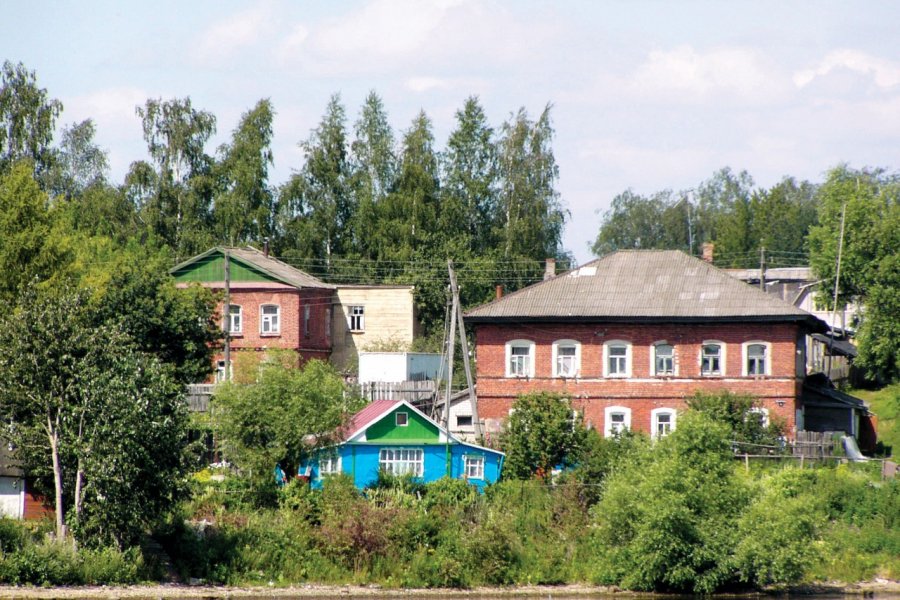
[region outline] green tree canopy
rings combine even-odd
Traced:
[[[56,120],[62,110],[62,104],[57,100],[48,97],[47,90],[38,87],[35,71],[29,71],[22,63],[14,64],[6,59],[0,70],[0,172],[7,170],[13,163],[25,159],[30,160],[36,175],[40,176],[51,167],[53,160],[51,145]]]
[[[578,457],[585,439],[585,430],[580,417],[573,409],[569,397],[544,392],[519,395],[513,406],[513,411],[507,420],[500,445],[507,455],[504,467],[504,477],[526,479],[536,476],[549,476],[554,468],[572,466]]]

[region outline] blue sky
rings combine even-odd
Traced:
[[[495,126],[523,105],[534,116],[552,102],[562,198],[571,215],[563,241],[579,260],[586,260],[602,214],[615,195],[630,187],[640,193],[691,188],[723,166],[749,171],[759,186],[770,186],[786,175],[817,181],[837,163],[897,169],[900,156],[900,3],[801,2],[523,1],[456,0],[264,1],[46,2],[4,1],[0,57],[24,63],[65,107],[60,125],[94,118],[99,144],[109,152],[113,181],[120,181],[131,162],[147,155],[135,107],[151,97],[191,97],[194,106],[216,114],[219,130],[209,150],[228,139],[241,114],[263,97],[271,98],[276,111],[272,183],[282,183],[303,161],[297,145],[316,125],[331,94],[340,92],[352,123],[368,90],[381,93],[396,131],[405,130],[420,108],[433,119],[439,147],[453,126],[453,116],[468,95],[478,95]]]

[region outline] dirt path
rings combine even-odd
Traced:
[[[337,586],[307,585],[292,587],[246,587],[162,585],[120,587],[59,587],[47,588],[0,586],[0,599],[54,600],[100,599],[104,600],[135,599],[161,600],[177,598],[223,600],[242,598],[355,598],[395,598],[399,596],[411,598],[434,597],[448,598],[523,597],[538,597],[548,599],[581,596],[637,595],[611,588],[581,585],[555,586],[533,586],[502,588],[478,588],[470,590],[442,589],[387,589],[376,586]],[[800,587],[789,590],[780,590],[779,594],[825,595],[858,594],[865,597],[900,598],[900,581],[878,580],[850,585],[836,583]],[[730,597],[757,597],[757,594]]]

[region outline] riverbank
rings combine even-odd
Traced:
[[[183,599],[294,598],[367,598],[371,599],[405,597],[474,598],[499,598],[512,597],[553,598],[605,596],[610,595],[640,596],[661,595],[623,591],[615,587],[580,585],[489,587],[480,587],[466,590],[441,588],[435,589],[396,589],[377,586],[343,586],[309,585],[282,587],[261,586],[257,587],[162,585],[139,585],[133,586],[33,587],[0,586],[0,600],[47,600],[54,599],[75,600],[86,599]],[[886,597],[900,596],[900,581],[881,579],[853,584],[831,583],[788,587],[770,591],[771,595],[833,596],[840,595],[858,595],[869,597],[874,594]],[[759,592],[744,594],[722,594],[728,597],[759,597]]]

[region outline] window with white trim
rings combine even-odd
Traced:
[[[724,375],[725,353],[724,348],[726,347],[720,342],[711,341],[702,343],[701,352],[701,376],[719,376]]]
[[[631,367],[631,344],[625,341],[614,340],[604,343],[604,377],[630,377]]]
[[[235,305],[229,305],[228,318],[228,332],[233,335],[242,333],[242,307],[239,305]]]
[[[379,468],[394,475],[400,475],[411,474],[418,477],[423,476],[424,464],[423,449],[407,448],[381,448],[379,456]]]
[[[577,341],[571,340],[559,340],[554,342],[552,347],[553,363],[553,377],[574,377],[578,376],[580,369],[580,345]]]
[[[628,429],[631,427],[631,409],[619,406],[605,407],[605,420],[604,433],[605,437],[611,437]]]
[[[337,453],[323,456],[319,460],[319,475],[324,476],[338,474],[341,472],[341,462],[340,457]]]
[[[484,456],[480,455],[464,455],[464,474],[467,479],[484,479]]]
[[[395,415],[395,425],[398,426],[404,426],[402,427],[408,426],[408,412],[396,412]]]
[[[534,342],[526,340],[514,340],[506,344],[506,377],[534,377]]]
[[[761,376],[768,375],[770,366],[769,353],[769,343],[756,341],[743,343],[744,361],[744,376]]]
[[[227,371],[226,371],[226,360],[217,360],[216,367],[215,382],[223,382],[229,379],[230,374],[228,371],[232,371],[233,373],[233,365],[231,365],[232,368]]]
[[[675,409],[667,408],[659,408],[651,410],[651,426],[652,436],[657,438],[665,436],[674,431],[676,423],[676,413]]]
[[[762,407],[753,407],[749,409],[749,410],[745,418],[754,418],[758,419],[762,427],[768,427],[769,423],[769,409]]]
[[[280,333],[280,305],[262,305],[260,308],[260,333],[263,335],[275,335]]]
[[[348,326],[351,331],[358,332],[365,331],[365,311],[364,306],[359,305],[348,306]]]
[[[654,375],[659,376],[671,376],[675,375],[675,355],[674,346],[663,341],[657,343],[653,346],[654,356]]]

